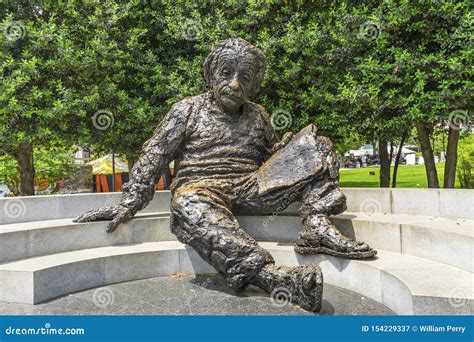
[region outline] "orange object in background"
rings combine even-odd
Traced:
[[[98,192],[112,192],[112,186],[111,182],[107,178],[108,175],[104,174],[97,174],[93,177],[95,177],[95,184],[96,182],[95,191]],[[121,192],[123,184],[122,183],[122,173],[115,173],[115,192]],[[158,190],[165,190],[165,186],[164,177],[160,177],[160,179],[156,182],[155,189]],[[174,173],[174,168],[170,168],[171,175],[175,174]]]
[[[102,174],[99,174],[95,176],[96,178],[96,192],[109,192],[109,189],[106,175]]]
[[[160,178],[156,184],[155,189],[156,190],[164,190],[165,186],[164,185],[164,181],[163,177],[160,177]]]
[[[115,191],[121,192],[122,190],[122,177],[120,173],[117,173],[113,176],[115,176]]]
[[[37,186],[37,187],[39,191],[43,191],[47,189],[49,186],[49,181],[48,177],[42,178],[36,176],[34,180],[35,186]]]
[[[156,184],[155,189],[156,190],[165,190],[165,188],[164,177],[160,177],[160,178]],[[170,168],[170,173],[173,178],[174,172],[174,168]]]
[[[96,192],[111,192],[112,190],[112,184],[109,185],[109,183],[107,179],[107,175],[103,174],[97,174],[96,176],[95,174],[96,182]],[[115,176],[115,191],[117,192],[121,192],[122,190],[122,177],[121,173],[117,173],[113,176]]]

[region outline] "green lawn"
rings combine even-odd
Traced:
[[[368,167],[370,168],[346,169],[340,171],[340,185],[343,187],[379,187],[379,167]],[[404,188],[427,188],[426,174],[424,165],[415,165],[403,166],[399,166],[397,177],[397,187]],[[444,163],[436,163],[441,188],[443,183],[444,167]],[[456,178],[456,187],[460,186]],[[375,172],[375,175],[370,175],[369,172]],[[392,174],[393,172],[393,166],[392,168]]]

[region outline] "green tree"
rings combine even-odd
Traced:
[[[152,79],[159,76],[160,65],[156,63],[156,56],[150,55],[140,41],[145,22],[135,26],[128,12],[135,2],[125,4],[108,1],[66,2],[41,1],[40,5],[25,1],[0,3],[3,33],[0,37],[0,64],[2,79],[0,86],[0,154],[9,154],[17,160],[20,173],[20,194],[31,196],[34,192],[35,165],[32,153],[35,146],[49,147],[87,144],[93,146],[98,152],[116,149],[120,154],[138,150],[144,135],[149,135],[158,121],[156,113],[167,104],[153,105],[153,87],[160,83]]]
[[[82,55],[82,47],[87,34],[87,15],[78,13],[71,2],[55,4],[45,1],[41,5],[25,1],[0,3],[1,22],[3,33],[0,37],[0,66],[2,81],[0,85],[0,154],[12,155],[18,163],[20,182],[20,195],[34,195],[35,166],[33,152],[35,146],[42,146],[46,148],[69,145],[78,142],[78,129],[81,116],[85,116],[83,90],[88,81],[88,71],[97,67],[94,60],[85,60]],[[90,12],[95,8],[89,6]]]
[[[348,39],[341,44],[341,48],[346,48],[346,63],[349,68],[340,87],[338,98],[342,102],[340,109],[341,116],[349,115],[362,132],[368,135],[368,139],[376,139],[380,141],[382,170],[381,174],[389,172],[389,164],[383,154],[387,142],[406,135],[414,124],[425,161],[429,187],[439,187],[430,138],[435,127],[441,123],[450,125],[447,149],[447,159],[445,173],[445,187],[453,187],[457,152],[457,142],[459,135],[459,128],[455,123],[461,119],[465,127],[468,123],[467,109],[471,107],[472,91],[472,16],[468,2],[432,1],[391,1],[375,2],[352,6],[345,18],[348,26],[354,31],[359,27],[358,39]],[[389,181],[382,175],[381,184],[387,186]],[[337,30],[338,34],[344,35],[344,30]]]
[[[1,145],[4,151],[28,158],[17,157],[24,170],[33,170],[32,146],[55,144],[89,144],[96,153],[113,152],[125,155],[132,164],[141,145],[149,136],[174,101],[206,91],[202,75],[202,62],[214,44],[221,39],[239,36],[252,42],[263,50],[268,60],[267,74],[258,101],[269,111],[281,132],[299,129],[310,123],[316,124],[320,134],[328,136],[340,145],[354,132],[367,141],[379,143],[383,166],[381,185],[390,185],[390,157],[385,146],[390,142],[399,142],[416,126],[426,162],[430,186],[435,186],[430,138],[434,127],[456,109],[468,110],[472,84],[469,66],[472,61],[471,18],[468,2],[389,1],[340,2],[332,4],[302,1],[246,1],[198,2],[189,0],[161,1],[132,0],[128,1],[107,0],[99,1],[42,2],[41,6],[22,1],[1,4],[2,24],[7,29],[19,21],[27,33],[19,39],[0,39],[0,56],[3,81],[0,90],[0,126],[3,131]],[[455,158],[456,129],[452,129],[447,158]],[[454,163],[446,163],[449,175]],[[25,182],[32,177],[26,171]],[[448,175],[445,186],[452,182]]]

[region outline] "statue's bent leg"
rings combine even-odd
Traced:
[[[359,259],[372,257],[377,253],[366,244],[353,240],[342,235],[339,231],[330,221],[328,217],[333,214],[337,214],[346,210],[345,197],[338,186],[338,165],[329,138],[317,136],[314,126],[310,125],[294,136],[290,143],[268,159],[249,181],[243,187],[242,195],[237,199],[236,204],[238,211],[256,213],[280,213],[292,202],[301,200],[300,214],[304,227],[295,244],[295,251],[302,254],[312,254],[323,253],[346,258],[355,258]]]
[[[372,249],[365,243],[354,240],[344,236],[339,231],[330,221],[328,216],[341,213],[346,210],[346,200],[339,187],[338,182],[338,165],[332,148],[332,144],[329,139],[320,136],[316,138],[318,148],[326,165],[323,171],[304,187],[301,196],[301,201],[300,214],[304,228],[295,244],[295,251],[302,254],[311,254],[322,253],[345,258],[351,258],[360,259],[373,257],[377,252]]]
[[[301,254],[312,254],[323,253],[339,257],[359,259],[370,258],[376,255],[376,251],[372,249],[365,243],[354,240],[344,236],[339,231],[330,221],[328,215],[340,213],[345,210],[345,204],[344,197],[338,188],[337,183],[323,178],[324,179],[314,181],[307,185],[302,194],[302,204],[300,210],[300,216],[302,217],[303,229],[295,243],[295,251]]]
[[[269,252],[260,247],[254,239],[241,229],[238,222],[226,205],[216,194],[207,189],[191,188],[184,187],[178,189],[173,196],[171,204],[171,225],[172,231],[180,241],[191,246],[199,255],[225,277],[229,287],[237,291],[242,291],[250,284],[265,265],[275,263]]]
[[[270,293],[274,291],[283,291],[275,296],[288,294],[292,301],[308,311],[317,311],[321,310],[322,294],[322,274],[320,268],[316,265],[306,265],[295,267],[275,266],[274,261],[269,252],[259,246],[256,241],[242,229],[224,201],[218,196],[208,189],[179,188],[173,196],[171,205],[172,215],[171,227],[173,232],[181,242],[188,244],[196,250],[198,254],[226,278],[228,286],[238,291],[242,291],[251,283]]]

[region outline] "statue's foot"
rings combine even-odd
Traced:
[[[373,257],[378,253],[365,243],[357,241],[344,236],[339,231],[329,220],[326,215],[314,215],[307,218],[305,222],[305,228],[300,234],[295,244],[295,252],[302,254],[326,254],[338,257],[353,259],[364,259]]]
[[[278,305],[284,305],[290,302],[299,305],[302,309],[313,312],[319,312],[321,308],[323,289],[323,275],[318,265],[304,265],[293,267],[283,266],[267,265],[260,273],[258,283],[255,284],[261,287],[270,293],[271,299]]]

